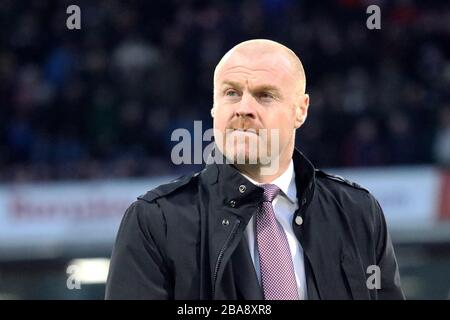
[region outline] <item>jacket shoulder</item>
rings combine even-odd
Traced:
[[[368,193],[370,193],[368,190],[355,182],[349,180],[338,175],[328,173],[322,170],[316,169],[315,170],[316,177],[326,179],[329,181],[332,181],[341,184],[342,186],[346,186],[350,187],[354,189],[362,190]]]
[[[160,185],[144,194],[136,198],[139,200],[143,200],[148,202],[152,202],[157,199],[175,193],[183,188],[193,181],[201,172],[197,172],[191,174],[185,175],[171,181],[165,184]]]

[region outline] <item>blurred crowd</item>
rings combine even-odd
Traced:
[[[171,164],[170,153],[176,142],[170,140],[175,128],[193,129],[193,120],[202,120],[204,131],[213,125],[208,111],[212,105],[212,78],[214,67],[224,53],[238,42],[253,38],[268,38],[285,44],[298,54],[304,64],[311,103],[307,121],[297,134],[297,145],[319,167],[346,167],[425,164],[450,165],[450,6],[449,1],[374,1],[352,0],[305,1],[283,0],[205,1],[173,0],[133,1],[25,1],[1,0],[0,6],[0,182],[69,179],[87,179],[174,174],[188,169]],[[81,8],[81,30],[68,30],[66,7],[75,3]],[[366,7],[377,3],[381,9],[381,30],[368,30]]]

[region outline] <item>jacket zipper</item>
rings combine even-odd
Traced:
[[[222,262],[223,256],[229,245],[229,244],[234,237],[240,224],[240,220],[236,220],[234,224],[233,228],[227,239],[221,249],[219,253],[215,267],[213,278],[212,297],[214,300],[215,293],[215,289],[217,277],[221,262]]]

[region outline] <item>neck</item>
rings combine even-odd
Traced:
[[[290,163],[290,158],[286,161],[280,161],[276,170],[269,170],[260,165],[240,164],[241,165],[236,164],[234,165],[238,170],[259,183],[270,183],[282,175],[288,168]],[[267,174],[268,171],[271,174]]]

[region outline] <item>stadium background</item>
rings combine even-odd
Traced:
[[[202,167],[193,165],[175,166],[169,159],[175,142],[170,140],[173,129],[186,128],[193,132],[193,120],[202,120],[204,130],[212,125],[209,113],[212,102],[212,72],[220,57],[238,42],[253,38],[266,38],[278,41],[293,49],[302,59],[307,75],[307,90],[311,98],[309,117],[297,135],[297,146],[319,167],[346,176],[367,187],[378,197],[385,211],[395,246],[406,296],[411,299],[450,299],[450,6],[448,1],[375,1],[353,0],[301,1],[287,0],[201,1],[184,0],[122,1],[23,1],[1,0],[0,5],[0,231],[0,299],[102,299],[108,261],[118,224],[125,208],[135,197],[156,185]],[[375,3],[381,7],[381,30],[368,30],[366,7]],[[66,9],[71,3],[81,7],[81,30],[68,30]]]

